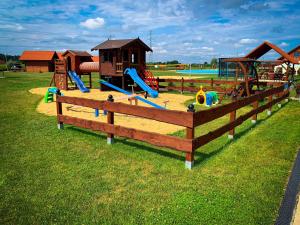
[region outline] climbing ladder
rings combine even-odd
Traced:
[[[44,97],[44,102],[46,103],[55,101],[54,100],[53,93],[48,91],[47,91]]]
[[[157,80],[153,75],[151,71],[147,70],[145,70],[144,73],[144,80],[147,85],[151,86],[151,88],[158,91],[159,90],[159,86]]]

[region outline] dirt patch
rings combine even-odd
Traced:
[[[167,134],[175,132],[179,130],[183,129],[183,127],[151,120],[120,114],[115,114],[115,124],[120,125],[126,127],[138,129],[155,132],[163,134]],[[149,98],[149,100],[159,105],[164,106],[166,100],[167,109],[175,110],[186,111],[186,106],[184,106],[184,102],[193,98],[194,97],[178,94],[160,93],[158,98]],[[96,121],[103,122],[107,122],[107,117],[103,115],[103,111],[100,110],[100,114],[99,117],[95,117],[95,111],[94,109],[67,104],[63,104],[63,114],[75,117]],[[89,93],[83,93],[78,90],[62,91],[64,96],[80,97],[90,99],[102,100],[106,100],[109,94],[113,95],[115,99],[124,97],[124,94],[118,92],[112,91],[107,91],[103,92],[98,89],[91,89]],[[45,103],[44,100],[41,100],[37,107],[37,112],[45,114],[51,116],[56,116],[56,102],[49,103]],[[48,88],[44,87],[42,88],[35,88],[30,90],[30,93],[39,95],[44,96]],[[124,103],[129,104],[129,100],[123,98],[115,101]],[[137,103],[142,106],[152,107],[140,101]]]

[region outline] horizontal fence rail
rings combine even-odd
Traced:
[[[111,99],[104,101],[73,97],[63,96],[58,95],[56,100],[57,110],[57,120],[59,129],[63,128],[63,124],[67,124],[95,131],[107,133],[107,140],[108,144],[113,143],[114,135],[127,138],[145,142],[154,145],[169,148],[180,151],[185,152],[186,156],[186,167],[191,168],[194,161],[194,153],[196,149],[229,132],[229,137],[233,138],[235,133],[234,129],[248,119],[252,117],[252,122],[255,123],[257,119],[257,114],[267,110],[270,116],[272,106],[279,103],[289,96],[289,90],[285,90],[283,85],[278,87],[272,88],[254,95],[220,106],[196,112],[190,108],[187,112],[172,110],[164,110],[141,106],[123,104],[125,103],[115,102]],[[150,131],[145,131],[126,127],[114,124],[114,113],[123,114],[180,126],[185,128],[186,132],[186,137],[179,137],[157,133]],[[64,115],[63,112],[62,104],[70,104],[107,111],[107,122],[100,122]],[[202,125],[226,115],[230,114],[228,123],[212,131],[195,138],[195,127]],[[253,106],[252,110],[236,118],[236,111],[246,106]],[[259,105],[259,102],[267,99],[267,103]]]

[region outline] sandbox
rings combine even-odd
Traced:
[[[115,125],[126,125],[126,127],[151,131],[155,131],[156,133],[167,134],[173,133],[184,128],[176,125],[169,124],[147,119],[140,118],[138,117],[120,114],[115,114]],[[189,96],[178,94],[164,93],[160,93],[158,98],[148,98],[153,102],[159,105],[164,106],[166,100],[167,109],[184,111],[188,110],[184,103],[189,100],[194,98],[193,96]],[[67,104],[63,104],[63,114],[84,119],[102,122],[106,122],[107,118],[101,110],[99,117],[95,117],[95,111],[90,108],[76,106]],[[116,99],[125,95],[119,92],[111,91],[99,91],[99,89],[91,89],[89,93],[83,93],[78,90],[61,91],[64,96],[77,97],[99,100],[106,100],[110,93]],[[45,103],[44,100],[41,100],[37,107],[37,112],[50,116],[55,116],[57,115],[55,102]],[[29,90],[30,93],[38,95],[44,96],[48,89],[48,87],[44,87],[40,88],[36,88]],[[130,104],[127,99],[123,99],[116,101],[124,103]],[[139,100],[138,105],[149,107],[152,107],[140,101]]]

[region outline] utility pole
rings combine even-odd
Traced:
[[[150,30],[149,35],[149,45],[152,50],[152,30]],[[152,55],[153,57],[152,53],[153,54],[152,52],[149,53],[148,62],[152,62],[153,58]]]
[[[6,70],[8,71],[7,57],[5,52],[4,54],[5,58]]]

